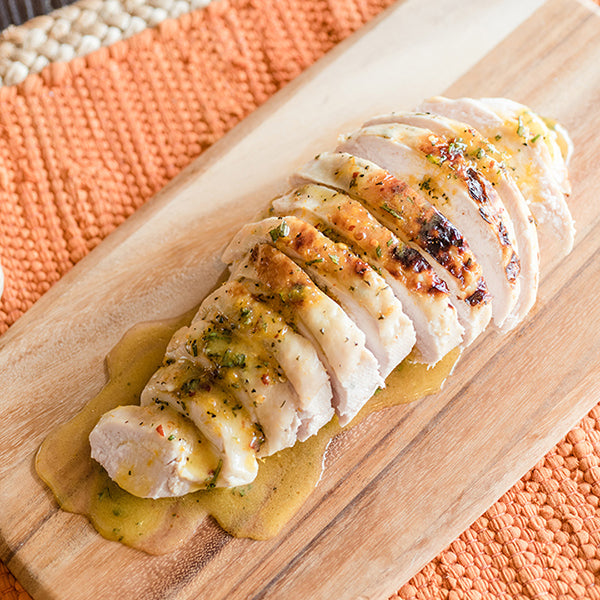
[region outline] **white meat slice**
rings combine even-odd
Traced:
[[[258,338],[245,335],[237,329],[235,323],[222,316],[211,320],[194,319],[190,326],[182,328],[172,339],[165,355],[168,360],[188,360],[205,370],[229,394],[247,410],[253,421],[261,427],[265,440],[260,448],[259,455],[266,456],[294,445],[301,422],[298,413],[298,396],[279,364]]]
[[[574,151],[574,145],[570,136],[566,128],[556,121],[550,118],[542,117],[543,121],[551,131],[555,134],[557,143],[566,166],[568,167],[571,158]],[[564,193],[570,193],[570,182],[569,184],[569,190]]]
[[[538,238],[535,223],[529,207],[517,185],[502,161],[501,154],[490,141],[468,124],[431,113],[416,113],[406,112],[380,116],[368,121],[365,125],[389,123],[400,123],[416,127],[427,128],[439,136],[444,136],[462,155],[470,163],[491,183],[507,211],[514,228],[520,262],[520,295],[517,304],[507,319],[508,328],[521,321],[531,309],[536,300],[539,281],[539,268],[540,262]]]
[[[285,218],[273,217],[242,227],[223,254],[223,260],[229,264],[241,259],[257,244],[270,243],[293,260],[330,296],[337,302],[365,335],[366,345],[379,362],[381,375],[385,378],[411,351],[415,342],[415,333],[411,321],[403,312],[402,305],[384,279],[345,245],[333,242],[308,223],[293,216]]]
[[[422,193],[395,177],[388,171],[369,161],[346,153],[322,153],[303,166],[291,180],[295,183],[312,181],[343,191],[366,206],[376,219],[396,234],[403,242],[420,251],[451,291],[450,298],[457,311],[459,321],[464,330],[463,344],[468,345],[486,328],[491,316],[491,304],[481,268],[466,241],[456,227],[434,207]]]
[[[265,350],[275,358],[295,390],[298,400],[297,409],[301,424],[297,433],[298,440],[303,441],[315,434],[333,417],[332,392],[327,373],[312,343],[296,332],[288,325],[280,312],[252,295],[245,286],[235,281],[228,281],[209,296],[202,304],[195,318],[216,320],[221,314],[231,323],[236,326],[240,334],[259,340]]]
[[[129,405],[118,407],[104,414],[89,435],[92,457],[104,467],[108,474],[120,487],[138,497],[155,498],[181,496],[193,491],[225,485],[219,475],[220,463],[209,445],[190,421],[171,409],[161,409],[157,406],[146,406]]]
[[[539,141],[543,143],[540,151],[545,155],[545,159],[552,171],[564,194],[568,195],[572,192],[569,179],[567,165],[559,144],[558,134],[548,126],[544,119],[534,112],[528,107],[513,100],[505,98],[480,98],[479,101],[489,108],[505,121],[512,121],[514,127],[528,129],[527,143],[537,136],[535,144]]]
[[[217,385],[211,373],[193,364],[191,360],[184,359],[165,365],[157,370],[143,390],[141,396],[141,406],[154,406],[161,410],[172,409],[189,418],[213,447],[215,454],[223,461],[218,480],[223,486],[232,487],[247,484],[254,480],[258,471],[257,453],[263,441],[263,434],[256,425],[243,405]]]
[[[388,229],[382,225],[357,201],[345,194],[320,185],[307,184],[273,201],[275,213],[285,217],[294,215],[309,222],[327,235],[340,238],[367,262],[377,268],[401,302],[405,312],[412,322],[416,333],[416,359],[433,365],[461,341],[463,329],[458,320],[455,309],[449,299],[448,288],[419,253],[402,242]]]
[[[360,156],[378,164],[413,186],[418,186],[427,193],[432,203],[463,233],[482,268],[486,283],[492,296],[492,315],[497,326],[502,327],[518,301],[520,288],[519,275],[520,266],[510,220],[491,186],[481,174],[467,164],[453,146],[437,137],[429,130],[394,123],[369,126],[352,133],[339,145],[338,150]]]
[[[542,267],[555,255],[554,248],[560,248],[560,256],[565,256],[572,250],[575,230],[573,221],[561,186],[552,168],[547,146],[536,139],[527,125],[518,119],[503,119],[490,108],[480,101],[468,98],[452,99],[441,97],[434,97],[421,104],[419,110],[435,113],[466,122],[475,128],[483,135],[491,140],[495,147],[503,153],[504,161],[510,170],[515,181],[529,205],[537,225]]]
[[[289,322],[294,324],[300,333],[312,341],[317,349],[321,360],[327,369],[332,387],[334,408],[342,426],[348,424],[379,387],[383,387],[385,383],[379,372],[377,360],[365,346],[365,336],[337,304],[317,287],[303,270],[285,255],[270,245],[258,245],[243,259],[232,266],[232,279],[241,280],[255,294],[277,304]]]

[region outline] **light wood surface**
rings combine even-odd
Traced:
[[[600,177],[596,164],[600,118],[600,20],[589,8],[572,0],[551,0],[535,13],[541,2],[405,1],[340,46],[235,129],[89,255],[0,339],[0,507],[0,555],[35,599],[153,598],[386,598],[494,502],[600,399],[600,288],[600,208],[596,198]],[[104,355],[134,322],[178,315],[197,303],[220,273],[219,251],[235,231],[285,187],[285,176],[303,160],[333,144],[337,133],[378,112],[410,108],[428,95],[445,92],[451,95],[507,95],[559,120],[571,131],[577,149],[571,169],[574,191],[570,202],[578,229],[574,253],[543,274],[538,304],[524,325],[507,337],[489,331],[468,351],[442,393],[415,404],[378,413],[332,443],[321,484],[281,535],[267,542],[232,539],[208,521],[189,543],[170,556],[152,557],[100,538],[83,517],[61,512],[32,469],[35,451],[49,430],[74,414],[105,382]]]

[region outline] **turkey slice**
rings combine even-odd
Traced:
[[[467,123],[475,128],[492,142],[496,148],[502,152],[504,161],[527,202],[536,221],[542,267],[554,254],[548,250],[560,247],[560,256],[566,256],[573,248],[575,228],[561,185],[553,169],[547,146],[540,138],[536,139],[526,122],[517,118],[504,119],[482,102],[467,98],[453,100],[441,97],[434,97],[424,102],[418,109],[453,118]]]
[[[219,478],[221,463],[210,446],[191,422],[170,408],[151,406],[126,405],[118,407],[104,414],[90,434],[91,456],[104,467],[110,477],[123,489],[138,497],[157,498],[179,496],[201,489],[225,485]]]
[[[357,201],[345,194],[320,185],[308,184],[273,201],[274,211],[289,220],[288,215],[294,215],[311,223],[329,237],[336,236],[346,243],[367,262],[379,271],[401,302],[405,313],[411,320],[416,332],[416,359],[433,365],[461,342],[463,329],[459,322],[454,308],[449,300],[448,288],[419,253],[402,242],[388,229],[382,225]]]
[[[459,321],[465,331],[462,343],[469,345],[485,328],[491,317],[491,304],[481,268],[462,234],[432,205],[422,193],[395,177],[390,172],[367,160],[344,153],[322,153],[303,166],[291,180],[295,183],[313,181],[342,191],[364,204],[370,213],[409,246],[420,251],[451,291],[450,298],[457,311]]]
[[[264,350],[271,354],[277,361],[296,392],[297,402],[296,406],[301,423],[297,433],[298,440],[303,441],[315,434],[333,417],[332,392],[327,373],[312,343],[292,329],[286,322],[280,311],[252,295],[245,286],[236,281],[228,281],[214,292],[202,303],[196,318],[216,320],[221,314],[231,323],[235,323],[241,335],[260,340]]]
[[[260,448],[260,454],[265,456],[294,445],[301,423],[297,408],[298,402],[297,394],[276,359],[263,345],[258,336],[248,336],[239,331],[235,321],[221,315],[211,319],[195,319],[189,327],[182,328],[172,339],[165,355],[168,360],[189,360],[206,371],[209,380],[216,380],[221,387],[246,409],[255,423],[259,424],[264,434],[265,441]]]
[[[212,446],[216,455],[223,461],[218,480],[223,486],[230,487],[247,484],[254,480],[258,470],[257,453],[264,440],[262,432],[243,405],[219,386],[211,372],[193,363],[191,359],[181,359],[158,369],[143,390],[141,396],[141,406],[154,406],[161,410],[168,408],[176,411],[190,419]]]
[[[566,132],[563,128],[558,133],[553,126],[549,127],[545,120],[526,106],[515,101],[505,98],[481,98],[478,100],[498,115],[506,123],[510,121],[517,130],[521,126],[529,132],[522,131],[520,137],[526,136],[527,144],[541,142],[540,152],[545,156],[545,160],[550,167],[564,194],[568,195],[572,192],[568,174],[567,161],[560,146],[561,136],[563,140]],[[567,133],[567,144],[572,147]],[[537,139],[533,142],[533,138]]]
[[[532,307],[536,300],[539,281],[539,267],[540,261],[538,240],[536,226],[527,202],[503,162],[501,154],[492,144],[470,125],[432,113],[414,113],[406,112],[380,116],[368,121],[365,125],[388,123],[399,123],[429,129],[439,136],[443,136],[458,149],[462,149],[462,156],[472,164],[494,187],[508,213],[514,228],[521,268],[519,276],[520,284],[520,295],[517,304],[507,319],[508,328],[522,320]]]
[[[381,124],[363,128],[351,134],[339,145],[338,150],[356,155],[374,162],[413,186],[418,186],[430,200],[464,235],[482,268],[486,283],[492,296],[492,309],[494,321],[498,327],[502,326],[517,303],[520,289],[519,274],[520,267],[510,220],[491,186],[480,173],[466,163],[461,157],[460,149],[436,136],[429,130],[398,124]]]
[[[333,242],[308,223],[294,216],[284,218],[273,217],[242,227],[223,254],[223,260],[229,264],[240,259],[256,245],[262,243],[270,243],[297,263],[315,282],[324,291],[337,302],[365,335],[366,345],[379,362],[381,375],[385,378],[411,351],[415,342],[415,333],[411,322],[404,313],[400,302],[384,279],[345,245]]]
[[[341,425],[345,425],[353,418],[379,387],[384,387],[384,381],[379,372],[378,363],[373,355],[365,346],[365,336],[339,306],[316,286],[304,271],[290,259],[274,247],[263,244],[254,247],[246,256],[232,265],[232,279],[241,280],[253,294],[276,304],[285,315],[286,319],[296,327],[300,333],[312,341],[319,352],[320,358],[328,372],[333,392],[333,404]]]

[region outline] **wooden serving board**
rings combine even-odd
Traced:
[[[481,2],[477,0],[423,2],[408,0],[397,5],[319,62],[219,142],[70,272],[0,339],[0,557],[35,598],[70,600],[104,597],[136,599],[241,598],[386,598],[466,528],[539,459],[600,399],[600,205],[597,201],[600,178],[596,163],[600,147],[600,20],[591,8],[570,0]],[[69,418],[104,385],[104,356],[133,323],[181,314],[201,299],[220,273],[219,252],[236,229],[267,205],[273,195],[285,188],[285,176],[310,155],[333,146],[336,135],[378,112],[408,108],[435,93],[509,96],[561,121],[571,132],[577,149],[571,168],[574,192],[570,202],[579,230],[573,254],[543,274],[538,304],[523,326],[506,337],[489,331],[467,351],[443,392],[417,403],[379,413],[333,441],[321,483],[297,515],[278,537],[266,542],[232,539],[208,521],[190,542],[171,555],[153,557],[100,538],[84,518],[62,512],[34,473],[33,462],[37,447],[51,429]]]

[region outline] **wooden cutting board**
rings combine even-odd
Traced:
[[[35,598],[88,599],[101,597],[137,599],[238,598],[386,598],[466,528],[539,459],[600,399],[600,206],[597,200],[600,178],[596,159],[600,150],[600,20],[592,8],[570,0],[481,2],[477,0],[424,2],[406,0],[341,45],[220,141],[71,271],[0,339],[0,556]],[[99,537],[83,517],[62,512],[34,473],[33,458],[40,443],[51,429],[71,417],[105,383],[104,356],[133,323],[181,314],[201,299],[220,273],[219,252],[235,230],[285,188],[285,176],[302,161],[334,144],[336,135],[376,112],[410,108],[428,95],[445,92],[450,95],[504,95],[526,103],[564,123],[571,132],[577,149],[571,168],[574,191],[570,202],[579,230],[573,254],[544,272],[537,306],[522,326],[506,337],[490,331],[466,352],[443,392],[415,404],[380,412],[334,441],[320,485],[281,535],[267,542],[234,539],[208,525],[175,554],[154,558]]]

